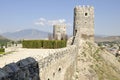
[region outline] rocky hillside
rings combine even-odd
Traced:
[[[76,78],[78,78],[78,80],[120,80],[120,64],[115,56],[106,51],[107,50],[102,49],[95,44],[93,43],[88,42],[84,42],[80,45],[84,47],[79,48],[78,58],[77,58],[78,60],[77,65]]]
[[[6,38],[0,35],[0,40],[2,40],[6,39]]]
[[[22,30],[14,32],[3,33],[2,35],[12,40],[17,40],[30,39],[44,39],[48,38],[48,34],[50,34],[50,33],[42,31],[41,31],[34,29],[24,29],[26,30]]]
[[[95,40],[96,42],[100,42],[111,41],[109,42],[116,41],[120,41],[120,36],[109,36],[105,37],[99,36],[95,36]]]
[[[10,40],[0,35],[0,44],[4,44],[9,41],[10,41]]]

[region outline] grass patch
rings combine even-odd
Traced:
[[[4,52],[0,52],[0,54],[4,54]]]
[[[106,62],[102,60],[103,61],[100,61],[98,62],[102,64],[97,64],[96,62],[95,66],[89,66],[93,69],[94,69],[97,74],[97,75],[99,79],[100,80],[106,80],[104,79],[109,80],[120,80],[120,77],[117,75],[115,74],[120,74],[120,73],[115,70],[115,67],[112,67],[112,64],[111,66],[107,64],[106,63]]]

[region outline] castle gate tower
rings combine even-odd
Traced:
[[[73,32],[73,36],[76,36],[76,33],[79,32],[78,34],[81,36],[79,37],[85,40],[89,40],[94,41],[94,7],[90,6],[76,6],[74,9],[74,21]]]
[[[62,40],[62,38],[65,39],[66,35],[66,24],[56,24],[54,25],[53,26],[53,36],[55,40]]]

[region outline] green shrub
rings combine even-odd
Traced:
[[[43,44],[43,41],[41,40],[23,40],[22,42],[23,48],[41,48]]]
[[[50,48],[48,49],[61,48],[66,47],[66,41],[64,40],[23,40],[22,42],[23,48]]]
[[[4,48],[0,48],[0,52],[5,52],[5,49]]]
[[[53,48],[53,41],[48,40],[44,40],[43,43],[43,48]]]

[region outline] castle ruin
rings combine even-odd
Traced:
[[[94,41],[94,7],[90,6],[86,6],[82,5],[84,6],[76,6],[74,9],[74,21],[73,32],[73,36],[76,36],[76,33],[79,32],[80,39],[81,38],[85,40],[89,40]]]
[[[57,24],[53,25],[53,38],[56,40],[61,40],[65,39],[66,35],[66,24]]]
[[[92,42],[94,42],[94,8],[89,6],[76,6],[74,9],[74,19],[73,34],[74,38],[73,38],[71,43],[68,45],[71,45],[65,48],[62,48],[50,55],[42,59],[38,58],[32,59],[32,60],[28,58],[28,59],[21,60],[16,63],[13,63],[21,70],[16,70],[16,73],[14,70],[14,66],[8,65],[8,69],[9,67],[13,72],[14,73],[10,75],[10,74],[5,71],[4,67],[3,67],[2,71],[0,71],[1,74],[7,74],[2,76],[1,76],[0,80],[34,80],[80,80],[79,78],[78,71],[80,66],[79,61],[79,55],[78,53],[82,50],[80,50],[82,46],[81,47],[82,41],[80,40],[88,40]],[[63,34],[66,35],[66,25],[54,25],[54,37],[58,36],[57,37],[58,40],[61,40]],[[16,78],[14,75],[15,73],[17,76]],[[25,73],[27,74],[22,74],[21,72]],[[7,73],[3,73],[3,71],[4,71]],[[38,56],[41,54],[37,55]],[[23,75],[25,76],[20,76]],[[76,45],[77,44],[79,45]],[[26,64],[23,64],[24,63]],[[14,79],[13,78],[14,76]]]

